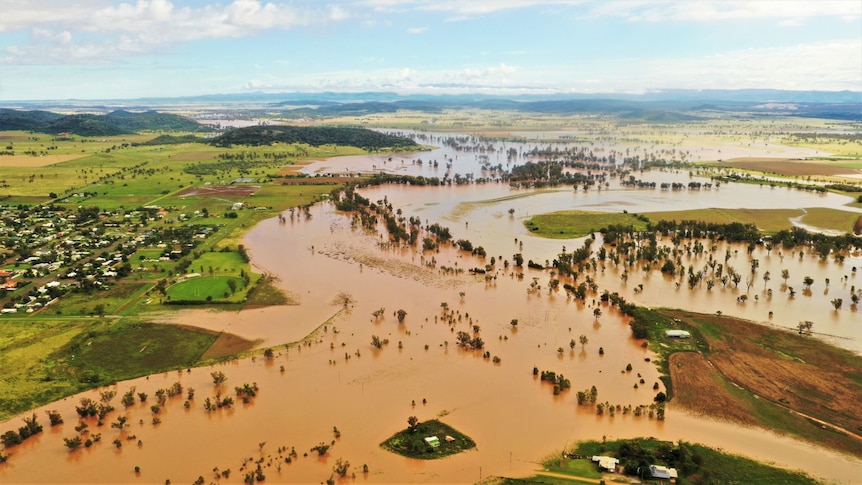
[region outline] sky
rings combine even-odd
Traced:
[[[663,89],[756,89],[862,91],[862,0],[823,0],[691,0],[669,1],[645,0],[193,0],[0,0],[0,100],[124,99],[260,92],[383,91],[403,93],[454,94],[639,93]]]

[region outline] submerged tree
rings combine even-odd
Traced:
[[[355,300],[351,294],[343,291],[341,291],[333,298],[332,303],[334,305],[341,305],[344,309],[355,303]]]

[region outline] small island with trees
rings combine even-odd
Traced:
[[[418,459],[437,459],[456,454],[477,447],[472,439],[446,424],[436,419],[423,422],[419,422],[415,416],[411,416],[408,420],[408,425],[407,429],[400,431],[381,443],[381,447],[389,451],[406,457]]]

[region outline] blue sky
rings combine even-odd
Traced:
[[[562,92],[606,93],[674,89],[737,89],[754,88],[862,91],[862,1],[806,1],[508,0],[174,0],[136,0],[125,2],[106,0],[0,0],[0,100],[109,99],[225,93],[306,91],[393,91],[401,93],[473,93],[506,94]]]

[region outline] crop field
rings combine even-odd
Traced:
[[[620,214],[577,211],[562,211],[546,214],[536,215],[523,223],[532,233],[545,237],[561,239],[566,239],[583,236],[607,227],[611,225],[631,225],[637,230],[645,230],[646,222],[631,214]]]
[[[737,158],[727,160],[719,166],[725,167],[730,166],[736,168],[762,172],[766,174],[774,174],[788,176],[840,175],[862,173],[862,162],[854,163],[842,162],[838,163],[825,161],[802,161],[790,159],[771,158]]]
[[[711,208],[707,209],[696,209],[676,211],[652,212],[643,214],[654,222],[665,220],[674,221],[691,220],[698,220],[713,223],[725,224],[733,222],[748,224],[753,224],[763,231],[768,233],[772,233],[791,228],[790,218],[801,216],[806,213],[801,209],[728,209]]]
[[[788,413],[785,407],[818,419],[829,419],[831,423],[852,432],[862,429],[862,421],[855,411],[855,404],[862,396],[857,374],[861,364],[859,355],[783,330],[778,330],[727,317],[665,311],[664,315],[678,319],[707,342],[709,351],[702,353],[683,352],[671,355],[668,362],[675,395],[681,405],[701,413],[747,424],[754,424],[791,433],[804,439],[813,440],[856,454],[862,454],[862,442],[795,413]]]
[[[852,232],[855,221],[860,217],[860,213],[849,212],[827,208],[805,208],[806,214],[802,217],[801,222],[805,224],[820,228],[846,232]]]

